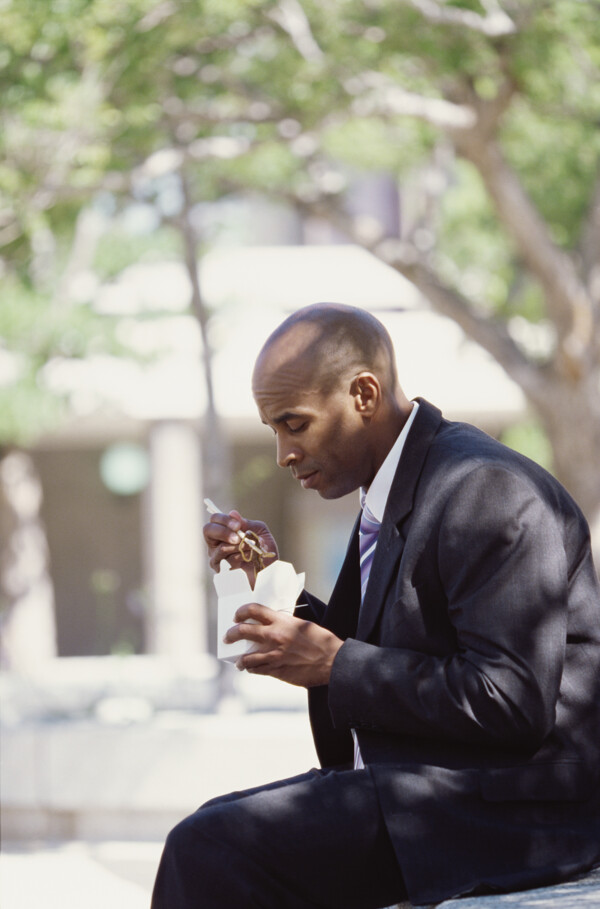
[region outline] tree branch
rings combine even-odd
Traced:
[[[379,113],[413,115],[445,130],[454,143],[457,153],[474,164],[485,184],[500,218],[529,269],[538,279],[544,291],[550,315],[557,328],[559,343],[557,351],[557,366],[565,374],[574,378],[589,370],[597,357],[596,322],[597,316],[591,295],[579,277],[572,259],[553,243],[546,225],[514,172],[505,160],[498,144],[493,138],[499,121],[513,92],[513,85],[508,81],[502,86],[496,98],[489,102],[473,98],[471,104],[455,103],[440,99],[430,99],[412,95],[377,74],[368,74],[364,84],[374,86],[371,93],[356,100],[355,105],[363,105],[358,112],[365,115]]]
[[[270,18],[276,22],[290,37],[294,45],[303,58],[310,62],[321,62],[324,58],[323,52],[317,43],[312,33],[309,20],[299,0],[279,0],[277,6],[270,14]]]
[[[464,130],[474,127],[476,122],[476,111],[468,105],[456,104],[442,98],[427,97],[406,91],[397,84],[378,73],[365,72],[360,79],[365,91],[356,97],[352,105],[354,113],[361,116],[367,116],[377,114],[387,116],[414,116],[444,130]],[[358,82],[353,80],[353,94],[357,94],[356,87]]]
[[[454,132],[454,140],[458,153],[472,162],[479,172],[494,203],[499,216],[528,267],[537,278],[544,290],[550,315],[558,329],[560,367],[573,376],[579,375],[586,367],[587,361],[594,346],[594,325],[592,300],[576,272],[575,265],[569,256],[552,242],[546,225],[514,172],[506,162],[497,143],[488,137],[482,139],[475,130]]]
[[[482,0],[482,5],[486,10],[486,15],[482,16],[474,11],[467,9],[436,2],[436,0],[401,0],[415,9],[430,22],[467,28],[492,38],[514,34],[517,30],[513,21],[495,0]]]
[[[410,281],[430,303],[435,311],[452,319],[462,328],[466,335],[488,351],[533,402],[546,392],[546,376],[550,367],[542,367],[531,361],[517,345],[503,323],[478,311],[472,303],[455,289],[444,283],[431,267],[420,261],[414,247],[393,237],[380,237],[369,242],[362,236],[358,221],[349,217],[332,202],[322,198],[315,202],[293,200],[300,212],[325,219],[350,240],[367,249],[384,262],[394,268]]]
[[[181,124],[189,124],[199,127],[215,126],[221,128],[231,125],[236,126],[242,123],[278,123],[284,116],[283,111],[276,111],[268,101],[255,98],[240,105],[239,112],[223,114],[220,110],[218,103],[208,104],[203,107],[188,105],[181,105],[181,110],[177,104],[167,104],[164,108],[170,123],[177,126]]]
[[[412,248],[407,248],[395,241],[391,243],[376,244],[372,252],[392,266],[414,284],[429,302],[435,311],[450,318],[462,328],[466,335],[490,353],[512,379],[518,383],[528,397],[534,400],[542,393],[545,386],[542,368],[528,359],[512,338],[505,324],[476,310],[466,297],[443,282],[433,269],[415,258]]]
[[[56,307],[73,304],[73,295],[74,283],[78,277],[91,269],[98,244],[104,230],[103,219],[90,208],[81,208],[76,218],[73,238],[66,265],[63,270],[59,280],[51,302]]]
[[[161,25],[164,21],[177,13],[177,4],[171,0],[162,0],[140,19],[136,26],[136,31],[141,32],[146,32]]]
[[[580,249],[582,260],[583,271],[590,295],[595,304],[598,315],[600,316],[600,176],[599,174],[581,234]]]
[[[201,291],[198,272],[198,244],[195,230],[192,221],[191,214],[193,203],[186,174],[184,168],[180,166],[179,173],[183,198],[184,202],[179,224],[183,242],[185,264],[191,287],[191,306],[200,327],[204,351],[204,373],[207,395],[207,404],[209,413],[215,412],[214,387],[212,373],[212,363],[213,351],[208,338],[208,315]]]

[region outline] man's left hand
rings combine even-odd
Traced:
[[[310,687],[328,684],[334,659],[343,642],[331,632],[312,622],[303,620],[284,612],[276,611],[257,603],[250,603],[238,608],[235,619],[238,624],[229,629],[224,639],[227,644],[243,639],[258,644],[259,650],[240,657],[235,666],[241,670],[245,669],[252,673],[268,675],[298,686]],[[249,624],[248,619],[254,619],[258,624]]]

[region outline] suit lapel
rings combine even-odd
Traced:
[[[397,568],[403,551],[405,538],[402,532],[402,525],[412,510],[417,484],[430,446],[442,420],[442,412],[423,399],[417,399],[420,405],[404,447],[389,494],[375,553],[364,601],[361,607],[356,635],[358,639],[366,641],[372,633],[384,604],[388,590],[397,572]]]
[[[360,514],[354,526],[344,561],[330,599],[323,621],[323,625],[344,640],[348,637],[355,636],[360,605],[360,577],[358,532],[360,521]]]
[[[384,520],[380,531],[363,604],[360,609],[358,625],[356,635],[357,639],[366,641],[373,630],[384,601],[387,590],[395,574],[403,549],[403,540],[400,535],[398,528],[390,522]]]

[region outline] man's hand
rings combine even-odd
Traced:
[[[261,547],[268,551],[275,553],[275,557],[265,559],[265,568],[279,557],[275,541],[268,528],[263,522],[246,520],[236,511],[232,511],[228,514],[216,513],[211,515],[210,522],[204,526],[203,531],[208,550],[210,565],[217,573],[220,569],[220,562],[226,558],[233,569],[242,568],[246,573],[253,589],[255,576],[252,562],[247,562],[243,560],[239,551],[240,538],[237,534],[237,530],[251,531],[257,535]]]
[[[343,642],[331,632],[312,622],[303,620],[284,612],[276,611],[259,604],[251,603],[238,608],[235,618],[238,624],[229,629],[224,639],[227,644],[243,639],[259,644],[259,650],[240,657],[235,666],[241,670],[245,669],[252,673],[271,676],[298,686],[310,687],[328,684],[334,659]],[[248,619],[254,619],[258,624],[247,624]]]

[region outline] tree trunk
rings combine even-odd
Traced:
[[[191,217],[192,201],[185,173],[182,168],[181,178],[184,201],[184,207],[179,225],[183,240],[185,263],[192,290],[191,305],[199,324],[203,343],[203,360],[206,396],[207,400],[201,435],[202,455],[202,483],[204,496],[211,498],[218,506],[226,511],[232,507],[231,492],[232,457],[229,444],[216,406],[212,368],[213,352],[208,335],[209,315],[202,296],[198,272],[198,241]],[[216,600],[212,583],[207,588],[207,629],[209,642],[213,644],[216,631]],[[222,672],[220,697],[231,695],[231,676]]]
[[[184,201],[184,208],[180,224],[184,248],[185,263],[192,290],[191,305],[200,327],[203,345],[203,356],[205,387],[207,401],[203,426],[202,439],[205,495],[216,500],[220,507],[228,508],[231,491],[231,456],[229,447],[215,403],[213,374],[212,369],[213,351],[208,338],[208,325],[209,317],[201,291],[198,273],[198,243],[195,230],[191,220],[191,212],[192,202],[185,174],[182,170],[181,177]]]
[[[598,390],[600,378],[596,371],[583,381],[575,382],[556,376],[548,376],[544,384],[544,393],[530,398],[552,445],[554,471],[557,477],[574,497],[593,526],[600,513],[600,397]]]

